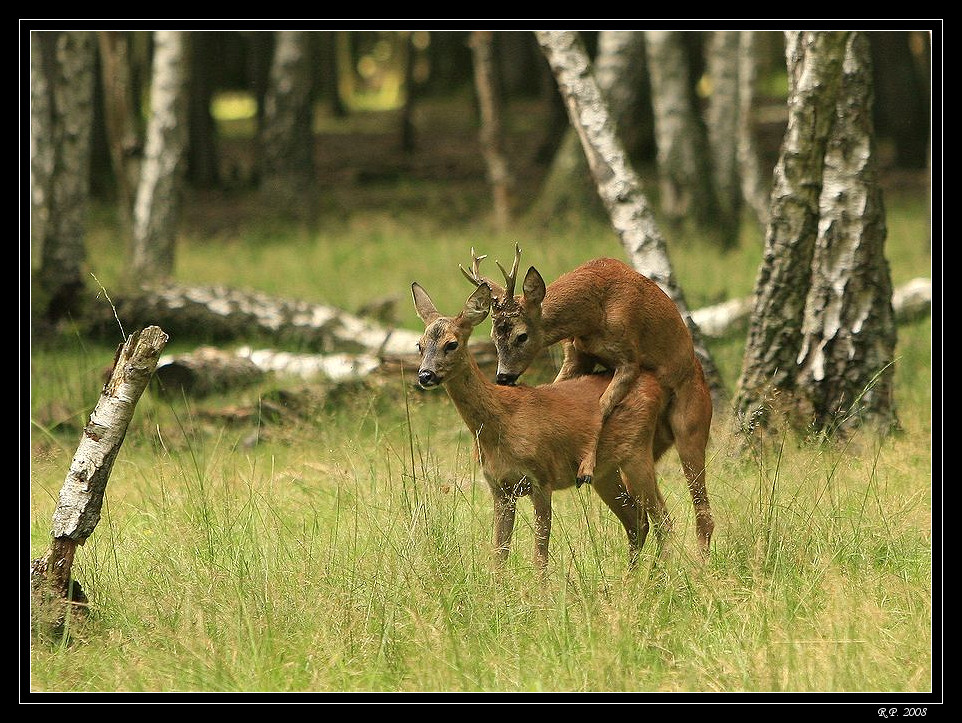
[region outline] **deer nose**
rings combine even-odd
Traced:
[[[422,386],[427,387],[434,386],[437,382],[437,377],[433,371],[421,369],[423,370],[419,370],[418,377],[419,382]]]
[[[518,374],[514,374],[502,372],[498,372],[496,376],[496,380],[497,384],[502,385],[514,385],[519,375]]]

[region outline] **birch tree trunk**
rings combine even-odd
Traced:
[[[756,282],[755,301],[735,407],[747,433],[770,425],[772,410],[784,411],[796,428],[826,430],[847,426],[854,417],[837,417],[840,406],[846,414],[855,401],[864,402],[868,416],[886,426],[895,422],[891,400],[891,364],[894,336],[891,283],[882,251],[885,233],[881,196],[875,175],[869,99],[870,78],[862,39],[845,32],[789,32],[786,44],[789,78],[789,119],[780,159],[776,167],[764,259]]]
[[[645,55],[643,33],[639,31],[601,31],[598,35],[598,51],[594,63],[596,82],[606,98],[625,151],[630,154],[632,148],[639,143],[637,136],[642,133],[633,115],[638,106],[644,82]],[[576,130],[569,123],[531,213],[536,219],[546,222],[566,213],[580,213],[594,216],[605,211],[592,184],[590,170]]]
[[[502,231],[506,230],[511,222],[513,206],[513,179],[505,148],[502,121],[502,110],[501,95],[494,62],[491,31],[472,31],[469,41],[473,56],[474,77],[481,117],[480,142],[486,164],[488,178],[492,189],[495,226]]]
[[[84,283],[86,213],[88,209],[95,56],[95,35],[90,32],[77,31],[65,32],[31,32],[31,210],[33,252],[41,259],[36,277],[43,296],[39,301],[43,318],[54,323],[65,315],[80,313]]]
[[[721,215],[713,186],[706,131],[694,106],[692,96],[692,83],[681,31],[646,31],[646,45],[654,115],[660,188],[659,207],[672,223],[681,225],[687,220],[694,222],[698,228],[716,236],[724,246],[732,246],[731,229],[717,224]]]
[[[304,190],[314,182],[314,150],[312,98],[312,60],[310,50],[310,33],[305,31],[280,31],[275,33],[275,46],[268,87],[264,102],[264,116],[260,136],[260,151],[261,191],[271,202],[280,204],[282,208],[294,208],[303,198]]]
[[[693,320],[682,291],[675,278],[667,251],[667,246],[641,188],[641,184],[625,153],[603,97],[592,72],[591,64],[579,35],[568,31],[537,31],[538,40],[555,76],[567,106],[571,122],[578,133],[600,196],[631,264],[636,270],[656,282],[676,304],[692,333],[694,345],[717,404],[727,397],[721,378],[701,335]]]
[[[740,31],[739,36],[738,65],[738,123],[736,131],[737,164],[742,198],[751,209],[763,229],[767,226],[769,218],[770,173],[762,173],[761,163],[754,130],[754,114],[756,95],[757,62],[756,57],[756,33],[752,31]]]
[[[712,184],[719,211],[718,224],[727,230],[722,237],[730,246],[737,242],[737,233],[742,205],[741,190],[739,179],[738,146],[741,106],[739,102],[740,38],[741,33],[737,31],[715,31],[710,33],[706,54],[707,70],[711,80],[711,91],[707,107],[707,135],[710,152]]]
[[[188,113],[187,79],[188,57],[187,33],[183,31],[155,31],[154,36],[154,55],[151,88],[151,113],[146,135],[145,155],[134,208],[134,226],[132,256],[132,268],[135,278],[144,283],[169,277],[173,270],[176,236],[181,208],[181,197],[186,157]]]
[[[97,33],[104,98],[104,112],[107,140],[116,186],[122,227],[126,237],[132,232],[132,209],[140,166],[141,132],[138,122],[139,109],[131,76],[131,42],[128,32],[101,31]]]
[[[872,74],[870,48],[865,33],[853,32],[847,37],[835,123],[826,152],[819,206],[820,216],[812,268],[813,273],[802,322],[797,389],[806,416],[811,416],[818,429],[846,431],[866,422],[885,432],[898,426],[893,397],[893,363],[896,340],[892,285],[884,248],[887,231],[875,156],[872,117]]]
[[[58,504],[53,515],[52,542],[46,554],[31,564],[31,585],[34,593],[36,622],[52,625],[55,630],[61,628],[67,615],[69,602],[84,604],[87,599],[81,588],[71,580],[71,569],[77,546],[83,545],[98,523],[108,480],[137,403],[145,390],[168,338],[159,327],[154,326],[132,334],[118,351],[112,373],[86,426],[60,493]]]

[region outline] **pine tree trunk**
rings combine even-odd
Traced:
[[[591,64],[579,35],[575,32],[559,31],[537,31],[538,40],[554,73],[567,106],[572,124],[578,132],[598,191],[630,262],[635,269],[657,283],[672,298],[692,332],[695,347],[717,404],[727,397],[718,371],[690,313],[682,291],[675,278],[667,252],[667,246],[641,188],[641,183],[630,164],[618,138],[605,101],[592,73]]]
[[[835,123],[826,151],[819,208],[820,218],[812,265],[813,277],[806,302],[798,364],[798,393],[818,429],[843,431],[867,422],[885,432],[897,426],[893,395],[893,365],[896,335],[889,268],[884,253],[886,226],[882,195],[879,184],[873,139],[871,55],[866,34],[855,32],[848,37]]]
[[[314,181],[314,150],[312,100],[312,59],[310,51],[310,33],[302,31],[280,31],[274,34],[276,38],[268,88],[264,101],[264,116],[260,139],[260,189],[267,199],[285,209],[294,209],[302,202],[304,192]]]
[[[132,257],[133,276],[141,283],[169,277],[173,270],[175,245],[181,208],[181,196],[186,160],[188,113],[187,80],[188,56],[187,33],[183,31],[156,31],[154,35],[154,53],[151,90],[151,114],[146,136],[145,156],[134,208],[134,227]]]
[[[37,278],[43,297],[40,302],[45,320],[55,321],[66,315],[80,313],[84,280],[86,214],[88,209],[95,56],[95,35],[90,32],[56,32],[31,33],[31,202],[34,252],[41,258]]]

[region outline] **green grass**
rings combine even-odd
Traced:
[[[690,500],[673,451],[660,466],[661,485],[677,526],[667,561],[655,566],[648,546],[635,572],[627,571],[625,533],[588,487],[556,494],[549,577],[542,583],[534,572],[531,505],[521,501],[512,554],[502,576],[489,565],[491,499],[471,457],[471,439],[443,391],[420,392],[408,380],[392,379],[296,420],[261,420],[237,426],[211,421],[208,412],[231,405],[254,404],[275,387],[300,384],[278,380],[230,397],[170,402],[144,395],[113,470],[102,520],[75,560],[74,573],[92,602],[88,618],[72,620],[69,641],[34,638],[30,647],[30,691],[166,691],[504,691],[763,692],[931,691],[932,687],[932,472],[931,323],[926,319],[900,328],[895,394],[904,431],[882,442],[860,435],[844,445],[800,441],[787,433],[768,451],[742,455],[722,415],[711,445],[708,481],[717,525],[710,562],[698,563]],[[480,222],[456,224],[388,208],[326,223],[319,229],[251,223],[209,236],[188,228],[177,252],[177,279],[187,283],[225,283],[352,308],[377,295],[397,295],[400,324],[420,328],[410,301],[410,281],[422,282],[442,310],[458,310],[470,290],[456,267],[468,261],[470,248],[508,262],[516,240],[548,279],[595,255],[621,255],[615,234],[601,224],[552,231],[527,228],[495,235]],[[87,416],[95,403],[114,348],[67,333],[57,342],[32,350],[29,530],[31,560],[46,551],[55,503]],[[761,255],[760,233],[748,232],[740,249],[725,255],[696,240],[671,245],[672,260],[692,307],[750,293]],[[889,203],[889,253],[895,283],[926,273],[930,263],[923,201]],[[109,292],[122,276],[109,225],[91,229],[91,269]],[[742,341],[735,339],[712,347],[727,382],[737,379]],[[172,340],[168,351],[189,348],[189,340]]]

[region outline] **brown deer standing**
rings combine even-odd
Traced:
[[[627,532],[630,564],[635,562],[648,534],[650,516],[661,547],[672,523],[657,485],[654,463],[672,443],[670,430],[663,419],[664,395],[655,377],[646,373],[639,376],[607,423],[605,434],[596,442],[602,423],[599,402],[611,375],[590,375],[540,387],[502,386],[485,379],[467,345],[473,329],[487,317],[492,299],[489,287],[479,285],[456,317],[442,317],[424,289],[415,282],[412,286],[415,307],[426,328],[418,344],[421,360],[417,380],[426,389],[443,385],[476,442],[475,452],[494,499],[494,546],[499,562],[507,559],[513,530],[517,497],[531,495],[535,518],[535,561],[540,570],[546,567],[551,523],[551,496],[554,491],[574,486],[576,469],[583,455],[597,443],[601,454],[593,488],[618,518]]]
[[[492,290],[492,334],[498,354],[497,383],[511,386],[543,349],[563,340],[565,357],[555,383],[591,373],[599,365],[614,373],[600,400],[603,424],[598,438],[607,433],[609,420],[644,370],[652,372],[668,395],[668,421],[687,481],[696,513],[696,531],[701,551],[707,555],[714,526],[705,481],[705,463],[712,416],[711,394],[693,347],[692,337],[675,303],[657,284],[619,260],[603,258],[588,261],[547,286],[533,265],[525,274],[520,297],[514,294],[521,251],[518,245],[510,274],[498,263],[507,285],[503,287],[480,275],[479,264],[485,257],[472,254],[472,271],[460,270],[475,286],[488,285]],[[602,452],[597,445],[588,449],[577,470],[577,485],[591,481]]]

